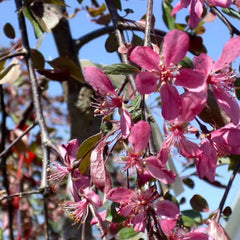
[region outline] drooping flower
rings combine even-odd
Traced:
[[[220,56],[214,64],[213,60],[210,57],[203,53],[199,56],[193,58],[193,63],[195,69],[202,72],[205,76],[206,88],[209,87],[212,91],[219,105],[225,112],[229,116],[231,120],[235,125],[239,123],[240,119],[240,111],[239,106],[235,99],[229,92],[231,92],[233,88],[233,83],[235,77],[233,71],[229,67],[230,63],[240,55],[240,36],[229,39],[225,45],[224,44],[223,50]],[[234,49],[234,51],[231,50]]]
[[[180,0],[175,6],[172,11],[171,14],[172,17],[174,15],[183,8],[187,8],[188,5],[190,5],[189,8],[190,18],[189,16],[188,24],[192,29],[196,27],[200,21],[203,13],[204,7],[204,1],[202,0]],[[228,8],[232,3],[232,1],[230,0],[208,0],[207,2],[206,0],[208,6],[217,6],[225,8]]]
[[[166,184],[170,184],[174,182],[175,178],[175,174],[171,171],[166,169],[165,164],[163,164],[158,158],[154,156],[150,156],[146,158],[143,158],[144,151],[147,147],[150,138],[151,132],[151,127],[146,121],[140,121],[132,127],[130,133],[128,140],[130,144],[130,148],[128,148],[127,152],[127,156],[121,158],[125,161],[125,166],[124,170],[131,168],[130,169],[132,174],[134,166],[136,169],[141,182],[145,182],[144,178],[145,179],[149,179],[150,175],[151,176],[157,179]]]
[[[180,66],[176,66],[185,56],[189,48],[189,36],[185,33],[181,31],[177,30],[172,30],[166,34],[163,44],[162,51],[160,56],[149,47],[145,47],[139,46],[135,48],[131,51],[129,56],[130,60],[138,65],[145,70],[137,74],[136,79],[136,84],[138,91],[142,94],[148,94],[154,91],[157,91],[160,87],[160,91],[162,106],[162,113],[163,117],[167,120],[171,120],[175,119],[181,115],[182,108],[181,99],[177,90],[173,85],[174,81],[175,81],[179,71]],[[191,69],[188,70],[188,76],[192,79],[182,83],[189,88],[195,88],[202,85],[203,79],[202,74]],[[181,80],[179,80],[177,85],[181,85]]]
[[[145,228],[145,224],[147,217],[153,214],[159,218],[159,220],[164,219],[177,219],[179,215],[179,211],[176,205],[169,201],[165,200],[160,201],[158,193],[154,189],[150,188],[144,191],[135,191],[119,187],[110,190],[107,194],[106,198],[112,201],[120,204],[118,212],[121,215],[127,218],[128,221],[133,224],[134,230],[140,232],[144,232]]]
[[[223,227],[214,220],[212,219],[210,219],[207,221],[208,225],[208,235],[214,239],[229,240],[230,240],[230,239],[227,234],[224,230]]]
[[[94,67],[89,66],[84,68],[84,73],[85,77],[89,83],[97,93],[99,93],[103,99],[97,99],[97,102],[93,104],[93,107],[96,107],[95,111],[94,111],[96,115],[107,115],[111,113],[116,109],[118,109],[120,114],[120,124],[122,136],[123,138],[127,138],[129,134],[130,129],[132,125],[132,121],[130,115],[127,110],[123,107],[123,102],[122,97],[121,97],[117,95],[113,86],[110,80],[102,71],[95,67]]]
[[[93,208],[95,212],[97,207],[98,208],[102,206],[102,203],[100,197],[93,191],[88,188],[86,188],[82,190],[82,192],[78,194],[81,196],[81,200],[77,201],[79,202],[74,202],[68,201],[63,204],[63,208],[68,212],[73,219],[75,223],[84,223],[88,215],[89,209],[89,205],[90,203],[93,207]]]
[[[59,183],[70,173],[73,184],[75,190],[79,190],[80,186],[81,188],[89,186],[89,178],[80,174],[79,170],[75,168],[73,168],[72,164],[76,159],[77,151],[79,146],[78,141],[77,139],[72,139],[74,140],[70,140],[67,144],[62,144],[59,148],[59,153],[60,153],[63,160],[63,162],[61,163],[55,161],[52,165],[51,172],[48,178],[49,181],[53,181],[54,182],[53,187],[55,187],[57,183]]]

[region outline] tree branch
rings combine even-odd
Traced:
[[[5,148],[5,144],[6,128],[6,115],[4,99],[3,90],[2,85],[0,85],[0,102],[2,115],[1,128],[1,138],[0,149],[2,152]],[[2,170],[3,178],[3,184],[5,188],[7,195],[10,195],[9,183],[8,178],[6,163],[7,158],[4,156],[0,156],[1,163],[0,168]],[[8,199],[7,202],[7,208],[8,220],[9,236],[11,240],[14,240],[13,229],[13,214],[11,200]]]
[[[224,194],[220,203],[218,209],[216,217],[216,222],[219,222],[221,216],[222,210],[223,212],[223,207],[227,198],[228,194],[230,190],[234,179],[240,168],[240,160],[238,160],[235,166],[232,174],[230,178],[226,188]]]
[[[216,7],[212,6],[211,5],[210,10],[211,12],[219,17],[220,20],[226,25],[229,30],[231,36],[233,36],[233,34],[240,35],[240,31],[227,20],[227,19]]]
[[[150,36],[151,34],[152,23],[152,19],[153,13],[152,15],[153,7],[153,0],[148,0],[147,6],[146,19],[145,35],[144,38],[144,46],[150,46],[151,42]]]

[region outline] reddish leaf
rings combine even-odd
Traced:
[[[58,81],[60,82],[68,80],[70,77],[70,71],[66,69],[42,69],[38,69],[37,72],[42,75],[43,75],[48,78],[52,80]]]
[[[103,155],[103,151],[105,146],[105,139],[98,144],[98,145],[92,152],[90,159],[90,173],[93,184],[99,189],[103,192],[106,193],[111,189],[111,182],[109,174],[106,169]]]
[[[208,204],[206,200],[201,196],[197,194],[195,195],[194,195],[190,201],[191,207],[192,205],[193,210],[200,212],[208,212],[209,210]]]

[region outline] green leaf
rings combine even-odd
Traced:
[[[34,30],[35,37],[38,38],[43,34],[43,32],[39,24],[38,23],[33,17],[29,8],[27,7],[23,7],[23,13],[25,17],[29,20]]]
[[[190,217],[183,215],[182,214],[181,219],[182,221],[184,226],[186,227],[190,227],[195,226],[196,228],[197,225],[195,221]]]
[[[183,215],[188,217],[192,219],[197,223],[200,224],[202,221],[202,217],[200,213],[190,209],[191,210],[185,210],[181,212],[182,214]]]
[[[119,240],[139,240],[143,234],[144,233],[135,232],[133,228],[132,227],[130,228],[126,227],[126,228],[121,229],[118,234],[119,238]]]
[[[115,6],[115,7],[121,11],[122,10],[121,1],[122,0],[112,0],[112,1]]]
[[[193,68],[193,64],[191,59],[187,57],[184,57],[183,60],[178,63],[180,65],[184,68]]]
[[[6,23],[3,28],[4,32],[4,33],[8,38],[13,39],[15,38],[15,31],[13,27],[10,23]]]
[[[143,43],[143,39],[141,38],[137,35],[133,33],[132,39],[131,42],[133,46],[137,46],[142,44]]]
[[[190,202],[191,206],[193,209],[194,210],[198,212],[208,212],[209,210],[208,204],[206,200],[201,196],[197,194],[196,194],[191,198]]]
[[[3,240],[3,233],[1,227],[0,230],[0,240]]]
[[[123,222],[126,218],[125,218],[117,213],[116,209],[117,205],[117,204],[113,202],[114,203],[111,203],[107,210],[106,219],[106,220],[110,222],[119,223]]]
[[[235,92],[235,93],[238,100],[240,100],[240,79],[238,76],[234,82]]]
[[[165,24],[169,30],[173,30],[175,27],[175,16],[171,17],[170,15],[173,8],[172,7],[170,3],[172,2],[164,0],[162,2],[162,7],[163,17],[162,15]]]
[[[81,70],[77,64],[72,60],[68,57],[59,57],[51,61],[48,61],[48,62],[54,69],[69,70],[70,72],[70,76],[74,79],[84,84],[86,83]]]
[[[107,52],[112,53],[118,50],[118,46],[119,47],[117,39],[115,33],[111,33],[107,39],[106,40],[105,44],[105,48]]]
[[[128,107],[128,112],[131,113],[140,107],[141,101],[141,95],[139,94],[137,94],[133,100],[132,99],[129,109]]]
[[[175,23],[174,28],[182,31],[186,29],[188,25],[187,24]]]
[[[137,73],[140,71],[135,67],[131,65],[118,63],[119,64],[114,64],[104,67],[103,69],[106,74],[119,75],[125,75]]]
[[[90,158],[93,147],[94,147],[100,138],[102,134],[103,133],[98,133],[88,138],[79,146],[77,154],[77,159],[81,159],[80,163],[79,168],[80,173],[84,175],[85,174],[86,174],[90,166]]]
[[[229,16],[237,19],[240,19],[240,12],[237,11],[231,8],[223,8],[222,11]]]

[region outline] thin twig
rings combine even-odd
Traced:
[[[227,20],[227,19],[215,6],[211,6],[210,9],[211,12],[219,17],[220,20],[226,25],[229,30],[231,36],[233,36],[233,34],[240,35],[240,31]]]
[[[36,123],[34,123],[31,125],[19,136],[3,151],[0,154],[0,158],[6,155],[16,143],[20,140],[32,129],[36,126]],[[0,169],[2,168],[2,164],[3,164],[1,161],[0,167],[1,165]]]
[[[1,198],[0,197],[0,202],[6,199],[10,199],[14,197],[23,197],[35,194],[42,194],[42,191],[40,190],[35,190],[31,191],[21,192],[5,196]]]
[[[0,62],[5,61],[5,60],[19,56],[25,56],[26,54],[26,52],[17,52],[15,53],[6,55],[0,58]]]
[[[1,84],[0,87],[0,96],[1,114],[2,118],[1,125],[1,138],[0,149],[2,152],[5,148],[5,144],[6,128],[6,114],[5,107],[3,89]],[[5,156],[1,156],[0,158],[1,162],[1,167],[3,178],[3,185],[5,188],[7,195],[10,195],[9,183],[7,171],[6,162],[6,158]],[[8,223],[9,232],[9,236],[11,240],[14,240],[13,229],[13,212],[12,207],[11,200],[8,199],[7,202]]]
[[[74,43],[76,51],[77,51],[80,49],[89,42],[93,40],[106,34],[107,34],[111,33],[115,31],[115,27],[113,26],[107,26],[91,32],[75,40]],[[144,28],[143,28],[137,24],[128,22],[126,23],[122,22],[118,22],[117,24],[117,28],[120,30],[127,30],[138,31],[143,32],[144,30]],[[158,29],[154,29],[154,33],[152,30],[151,34],[153,34],[155,33],[160,36],[163,37],[165,36],[166,32],[162,31]]]
[[[151,42],[150,36],[151,36],[152,20],[153,13],[152,15],[153,7],[153,0],[148,0],[147,6],[146,19],[145,35],[144,38],[144,46],[150,46]]]
[[[232,173],[226,188],[224,194],[220,203],[218,209],[216,217],[216,222],[219,222],[221,216],[222,210],[223,212],[223,207],[227,198],[228,194],[230,190],[234,179],[240,168],[240,160],[238,160],[234,168],[233,173]]]

